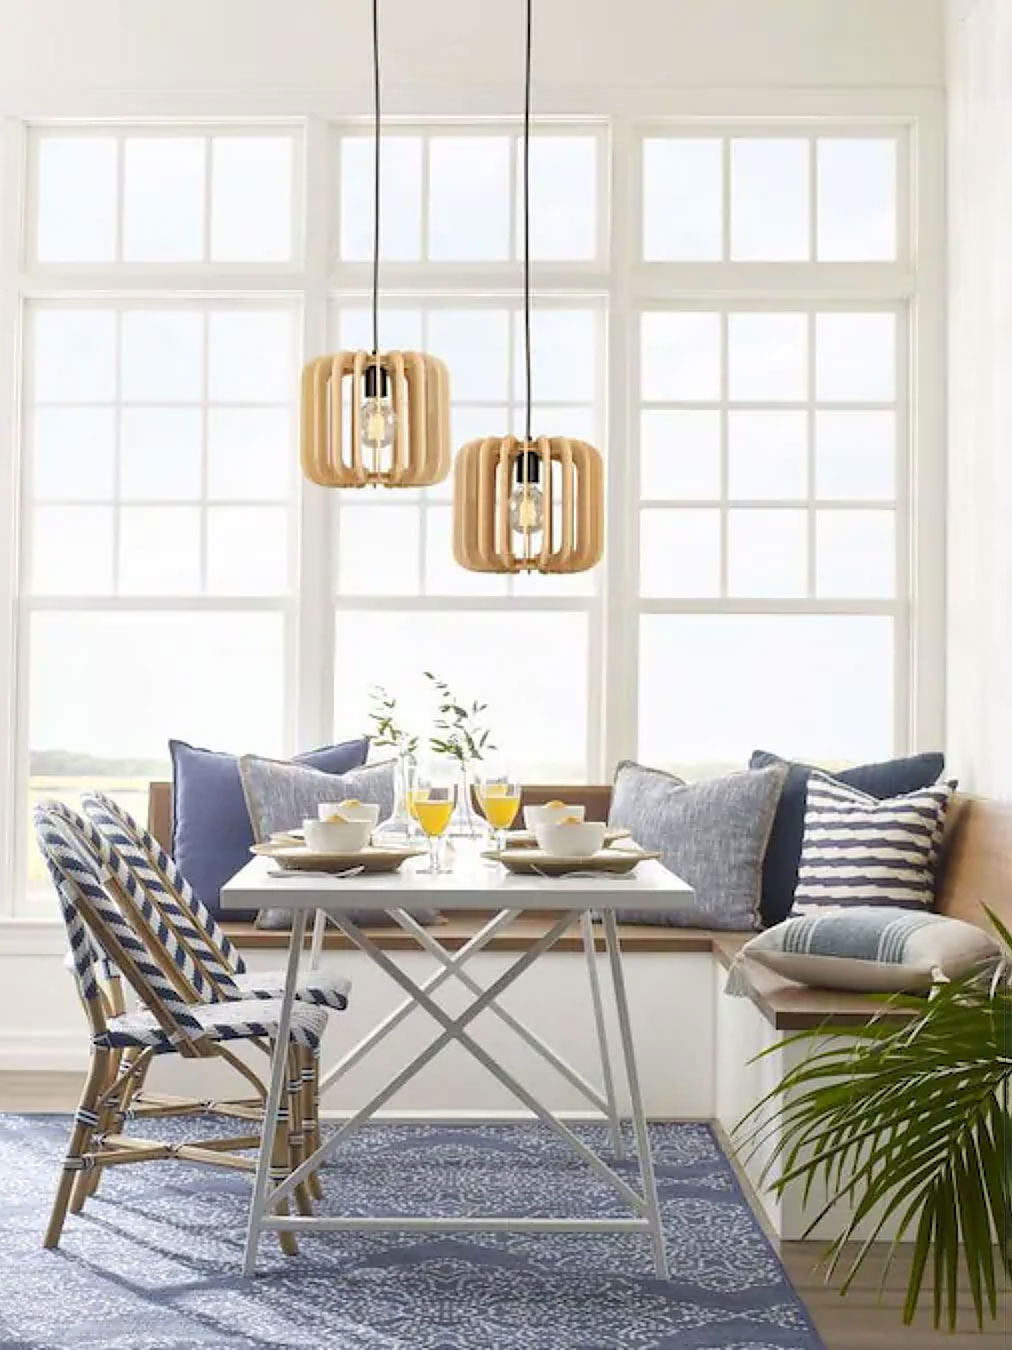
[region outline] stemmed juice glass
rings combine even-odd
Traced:
[[[514,823],[521,804],[521,787],[518,781],[509,774],[492,772],[480,778],[476,788],[478,800],[490,830],[493,849],[500,851],[506,846],[506,833]]]
[[[441,842],[451,822],[457,803],[457,785],[438,772],[416,770],[411,777],[408,793],[408,810],[426,837],[429,851],[429,866],[418,869],[421,874],[436,875],[450,870],[442,858]]]

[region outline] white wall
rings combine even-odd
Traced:
[[[1012,799],[1012,3],[1008,0],[954,0],[950,8],[950,356],[948,642],[948,714],[950,761],[966,785],[979,792]]]
[[[366,91],[369,71],[368,0],[79,0],[0,0],[0,111],[40,113],[65,109],[74,91],[278,91],[279,109],[301,112],[321,97]],[[944,0],[624,0],[539,0],[535,7],[537,83],[541,89],[596,89],[600,111],[602,89],[686,86],[871,86],[940,85],[944,77]],[[381,7],[385,77],[392,104],[411,110],[410,88],[445,87],[448,105],[465,89],[474,97],[496,84],[519,93],[523,6],[487,0],[385,0]]]

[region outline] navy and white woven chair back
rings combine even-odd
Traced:
[[[235,972],[226,962],[220,950],[213,944],[198,915],[167,882],[164,872],[154,865],[135,834],[121,819],[118,810],[110,809],[109,800],[99,794],[85,794],[82,800],[88,821],[110,847],[116,851],[130,870],[136,882],[175,937],[180,947],[191,959],[185,969],[197,995],[202,998],[226,999],[244,997],[233,977]]]
[[[153,835],[112,798],[97,790],[83,794],[82,801],[85,812],[104,832],[107,827],[103,821],[116,826],[147,859],[149,866],[158,874],[163,883],[189,912],[196,927],[204,934],[209,945],[215,949],[223,969],[230,974],[243,974],[246,968],[241,956],[210,912],[189,885],[171,854],[160,845]]]
[[[194,984],[193,962],[144,894],[117,850],[107,843],[90,823],[62,803],[50,801],[39,804],[34,813],[38,841],[64,904],[72,906],[84,920],[94,940],[117,966],[139,997],[162,1021],[170,1023],[174,1039],[198,1039],[205,1030],[191,1010],[191,1004],[161,964],[177,970],[179,985]],[[125,959],[117,959],[117,947]]]
[[[94,941],[76,902],[75,890],[61,866],[62,851],[66,846],[66,841],[50,822],[44,807],[40,806],[34,813],[34,825],[39,850],[55,889],[67,932],[70,962],[80,996],[85,1004],[95,1003],[101,999],[100,975],[102,971],[103,953]]]

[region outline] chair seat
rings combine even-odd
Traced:
[[[249,999],[190,1005],[190,1010],[212,1040],[223,1041],[249,1039],[258,1037],[273,1038],[277,1032],[281,1008],[280,999],[249,998]],[[153,1047],[157,1053],[175,1050],[176,1045],[150,1012],[138,1011],[109,1018],[104,1033],[94,1039],[95,1044],[106,1048]],[[326,1023],[326,1010],[303,1003],[297,1003],[293,1006],[290,1039],[296,1045],[318,1050]]]
[[[310,974],[302,974],[296,989],[296,999],[305,1004],[319,1005],[342,1012],[347,1008],[351,982],[348,977],[340,975],[328,975],[317,971]],[[247,971],[233,976],[235,984],[249,999],[280,999],[283,993],[285,981],[285,971],[279,970],[266,972]]]

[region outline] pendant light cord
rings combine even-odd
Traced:
[[[532,368],[531,343],[530,251],[530,131],[532,40],[532,0],[526,0],[525,80],[523,134],[523,202],[524,308],[526,406],[525,444],[530,445],[532,437]]]
[[[374,93],[374,199],[372,293],[372,349],[374,356],[379,350],[379,328],[378,315],[380,235],[380,222],[381,120],[379,26],[379,0],[372,0],[373,85]]]

